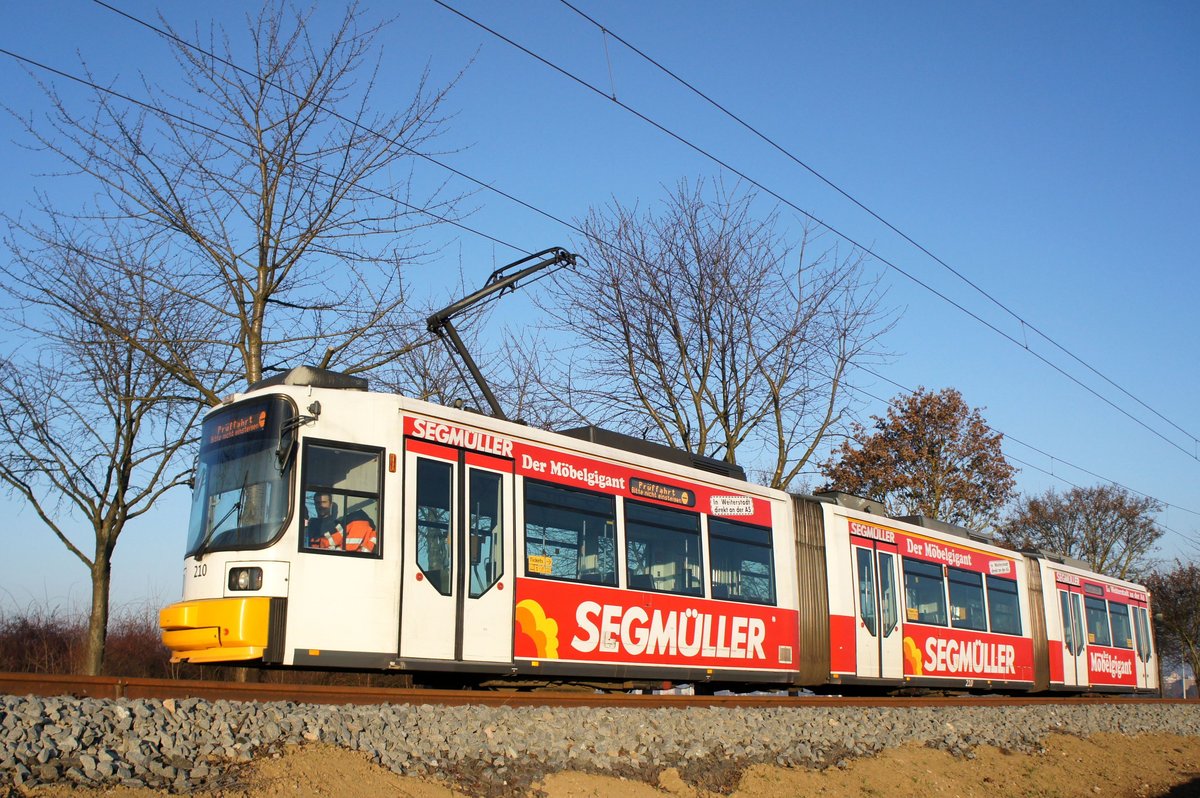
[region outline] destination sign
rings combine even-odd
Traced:
[[[227,417],[223,415],[220,420],[216,420],[208,429],[205,438],[206,444],[215,444],[246,435],[262,431],[267,426],[268,414],[267,410],[261,406],[247,408],[240,413]]]
[[[636,496],[688,507],[693,507],[696,503],[696,493],[690,490],[637,478],[631,478],[629,482],[630,493]]]

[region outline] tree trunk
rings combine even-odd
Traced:
[[[91,567],[92,599],[84,661],[81,666],[85,675],[100,675],[103,669],[109,614],[109,596],[111,576],[111,558],[101,546]]]

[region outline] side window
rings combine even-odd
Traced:
[[[774,605],[775,599],[772,559],[771,529],[709,517],[708,522],[709,548],[712,563],[711,588],[713,598]]]
[[[1064,640],[1064,644],[1068,652],[1072,655],[1077,655],[1079,650],[1072,622],[1069,600],[1069,594],[1065,591],[1059,591],[1061,607],[1063,632]]]
[[[526,575],[615,586],[617,582],[615,519],[615,499],[610,496],[525,479],[525,529]]]
[[[451,538],[453,527],[453,486],[452,482],[453,468],[450,463],[418,457],[416,484],[416,561],[424,577],[442,595],[451,595],[452,581],[453,550]]]
[[[1081,607],[1081,595],[1076,593],[1071,593],[1070,596],[1072,607],[1072,619],[1073,633],[1076,644],[1076,654],[1081,653],[1086,649],[1084,626],[1084,617]]]
[[[469,472],[470,553],[470,583],[469,594],[471,598],[479,598],[503,576],[503,522],[504,516],[502,478],[500,474],[472,468]]]
[[[1149,623],[1148,610],[1142,607],[1137,607],[1135,617],[1140,621],[1140,628],[1139,637],[1142,641],[1141,648],[1143,655],[1143,659],[1148,660],[1153,654],[1152,644]]]
[[[1015,580],[988,575],[986,580],[990,629],[995,633],[1018,635],[1022,634],[1017,584]]]
[[[1145,631],[1141,607],[1132,607],[1135,638],[1139,658],[1145,661],[1147,657],[1145,638]]]
[[[883,623],[882,636],[887,637],[897,627],[899,615],[898,599],[893,570],[893,560],[895,555],[885,552],[878,552],[879,574],[879,589],[882,608],[882,619]]]
[[[1109,612],[1113,639],[1112,644],[1116,647],[1128,649],[1133,648],[1133,639],[1131,630],[1128,605],[1110,600],[1109,605]]]
[[[703,596],[700,518],[698,514],[654,506],[637,502],[625,501],[625,527],[628,587],[635,589],[644,589],[696,596]]]
[[[1112,642],[1109,629],[1109,619],[1105,600],[1087,595],[1085,599],[1085,611],[1089,644],[1104,646],[1111,646]]]
[[[877,631],[875,588],[873,560],[871,549],[855,548],[856,558],[856,572],[858,588],[860,612],[860,618],[869,634],[874,637]]]
[[[986,631],[987,624],[984,606],[983,574],[948,567],[949,592],[951,615],[951,623],[953,627],[981,631]]]
[[[941,566],[916,560],[904,559],[905,595],[908,621],[947,626],[946,602],[943,575]]]
[[[381,555],[382,539],[380,504],[382,469],[382,450],[343,447],[309,442],[305,448],[303,469],[304,477],[301,547],[309,551],[329,553],[334,552],[376,558]]]

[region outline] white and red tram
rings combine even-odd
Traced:
[[[478,679],[596,680],[808,687],[864,686],[1093,691],[1152,691],[1159,687],[1146,590],[1054,558],[1006,551],[943,525],[885,518],[853,498],[796,496],[747,483],[736,467],[593,428],[556,433],[391,394],[367,392],[365,380],[301,367],[257,384],[211,411],[204,421],[185,560],[183,600],[160,611],[163,639],[176,661],[457,674]]]

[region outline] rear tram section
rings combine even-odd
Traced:
[[[160,612],[163,639],[176,661],[451,674],[464,680],[601,680],[619,683],[688,682],[712,686],[898,689],[908,687],[1008,690],[1157,690],[1157,670],[1145,588],[1100,576],[1058,557],[1010,552],[933,521],[886,519],[857,497],[791,495],[750,484],[737,467],[594,428],[556,433],[393,395],[368,392],[362,379],[302,367],[260,383],[211,412],[204,422],[185,560],[183,600]]]

